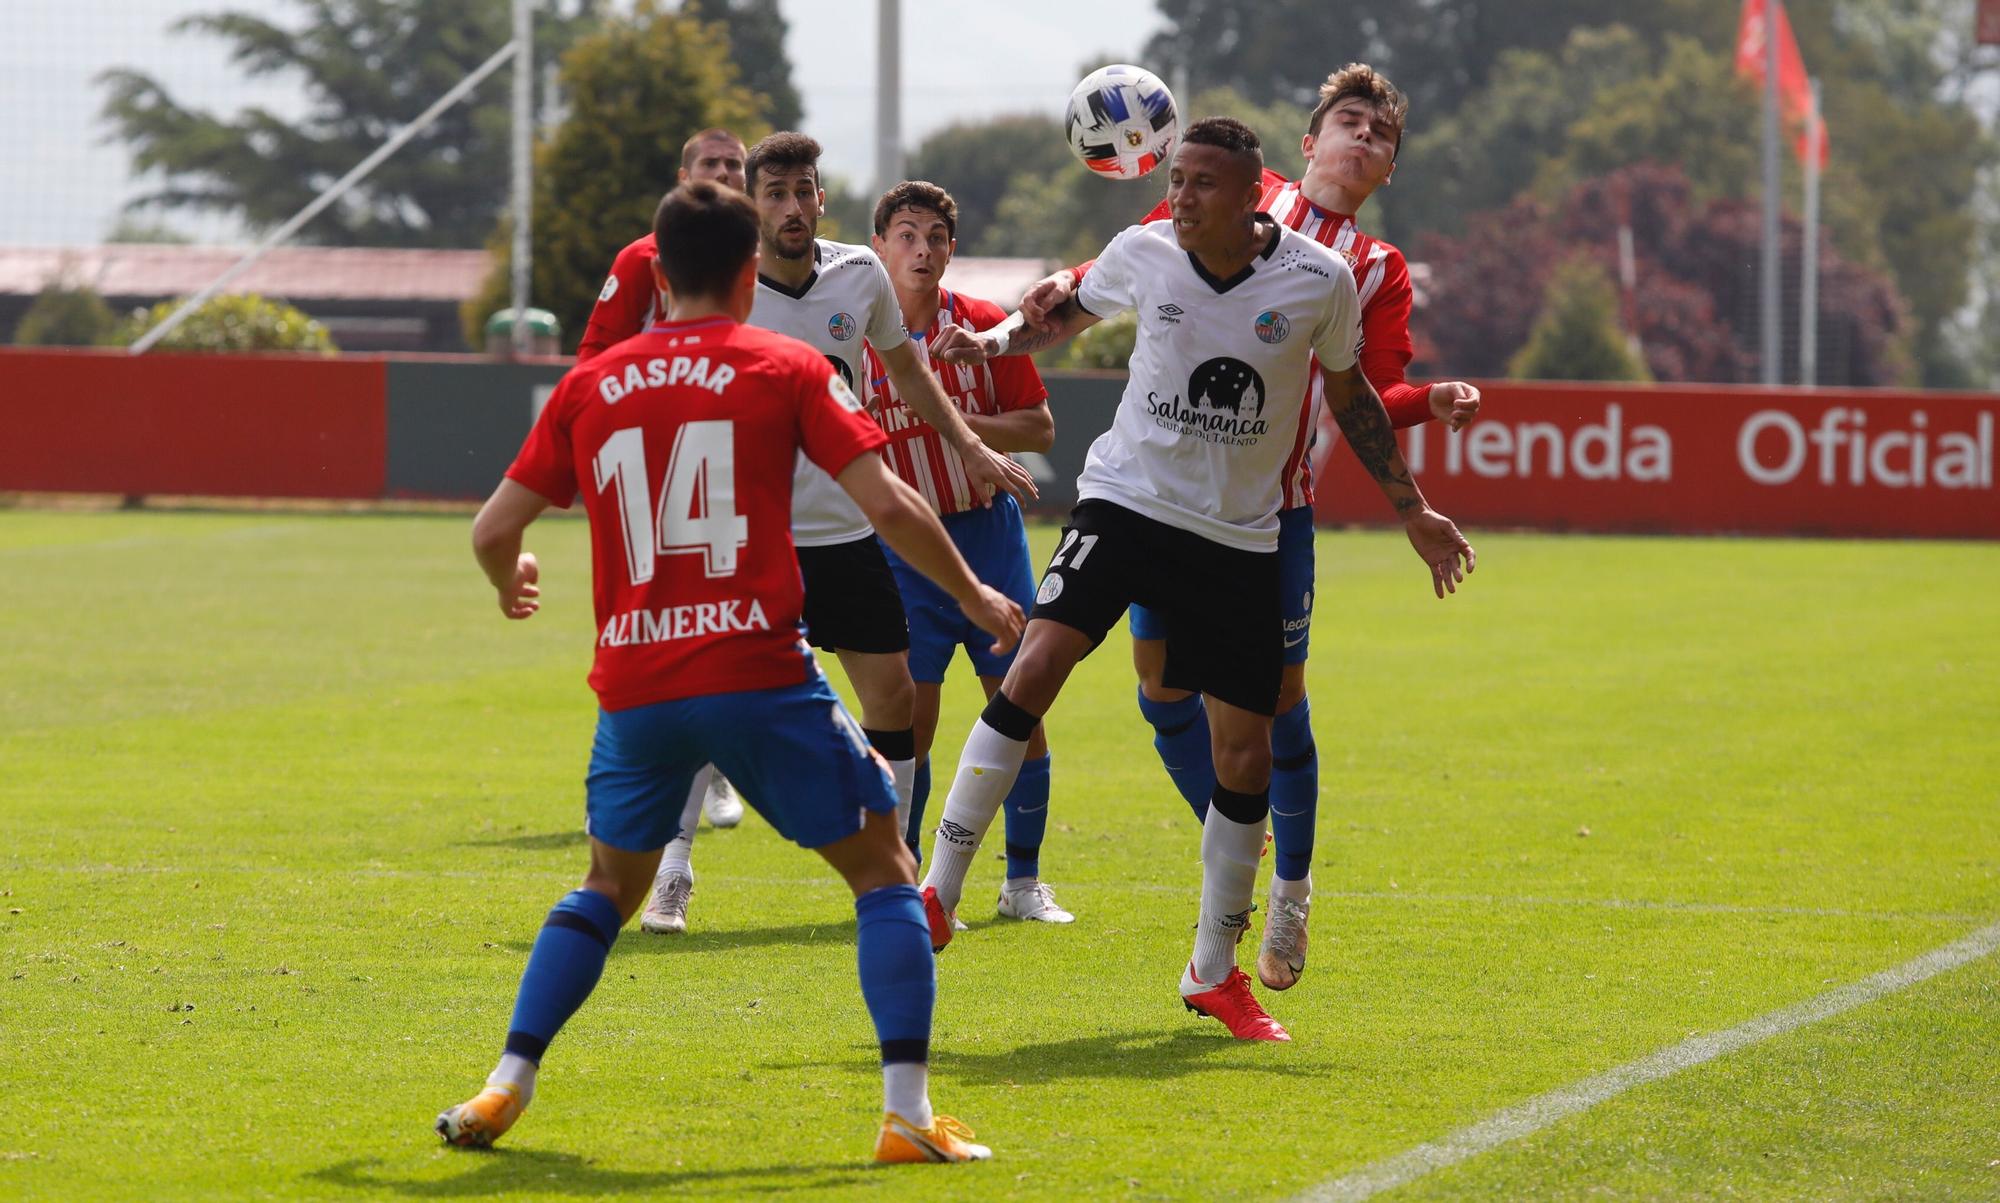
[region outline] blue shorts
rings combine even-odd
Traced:
[[[1299,506],[1279,512],[1278,556],[1282,600],[1283,664],[1301,664],[1307,661],[1315,579],[1315,552],[1313,514],[1310,506]],[[1142,606],[1133,605],[1128,612],[1129,628],[1133,639],[1165,640],[1166,636],[1165,618]]]
[[[860,831],[865,811],[892,812],[896,802],[891,776],[825,679],[816,673],[802,684],[665,701],[618,711],[600,711],[586,785],[587,832],[594,838],[626,852],[646,852],[664,847],[675,835],[697,769],[714,763],[752,807],[786,838],[806,848],[818,848]]]
[[[916,682],[940,684],[957,649],[963,646],[978,676],[1004,677],[1014,660],[1014,651],[996,656],[989,651],[994,638],[970,622],[953,599],[929,579],[888,550],[888,559],[900,590],[909,628],[911,677]],[[977,578],[1029,610],[1035,602],[1035,580],[1022,513],[1013,497],[1000,493],[991,506],[943,516],[941,523]]]

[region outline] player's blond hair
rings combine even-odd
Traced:
[[[1330,74],[1318,90],[1319,100],[1310,117],[1308,132],[1317,138],[1324,115],[1342,101],[1352,98],[1363,99],[1375,107],[1378,116],[1392,124],[1396,132],[1397,150],[1399,151],[1408,113],[1408,100],[1387,77],[1368,64],[1355,61]]]

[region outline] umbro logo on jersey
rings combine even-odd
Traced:
[[[1289,334],[1290,328],[1289,320],[1283,313],[1270,309],[1258,315],[1254,323],[1254,331],[1259,340],[1267,344],[1277,344],[1283,342]]]
[[[856,326],[854,316],[844,311],[834,314],[828,320],[827,327],[829,335],[836,341],[849,341],[855,336]]]
[[[1186,312],[1182,307],[1172,303],[1157,305],[1157,311],[1164,323],[1170,325],[1177,325]]]

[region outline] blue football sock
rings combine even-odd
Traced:
[[[918,762],[913,777],[912,792],[906,831],[906,843],[921,866],[923,860],[920,845],[923,828],[922,824],[928,798],[931,791],[931,761],[928,755]]]
[[[1147,698],[1142,689],[1139,694],[1139,707],[1144,717],[1156,729],[1154,743],[1168,774],[1199,821],[1205,821],[1209,801],[1216,786],[1206,709],[1200,694],[1192,694],[1177,702],[1160,702]]]
[[[1275,717],[1272,736],[1273,759],[1270,786],[1270,819],[1272,827],[1276,877],[1289,881],[1303,880],[1309,872],[1314,848],[1318,778],[1316,749],[1310,725],[1309,702],[1302,698],[1294,708]]]
[[[568,893],[550,912],[537,937],[522,978],[506,1042],[506,1050],[538,1064],[550,1041],[593,990],[601,975],[609,950],[624,922],[612,899],[596,891],[580,889]]]
[[[1039,876],[1039,851],[1045,837],[1050,793],[1050,757],[1046,756],[1024,761],[1013,787],[1003,801],[1005,820],[1005,849],[1008,879]]]
[[[863,996],[876,1029],[884,1063],[926,1062],[936,993],[935,962],[921,896],[913,884],[877,888],[856,899],[858,963]]]

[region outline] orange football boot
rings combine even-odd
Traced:
[[[950,1163],[988,1160],[992,1154],[989,1147],[971,1142],[972,1130],[951,1116],[936,1115],[930,1128],[920,1128],[891,1111],[885,1115],[874,1152],[874,1161],[879,1164]]]
[[[489,1147],[512,1126],[524,1111],[519,1088],[511,1084],[488,1085],[475,1097],[439,1114],[434,1129],[447,1143],[461,1147]]]

